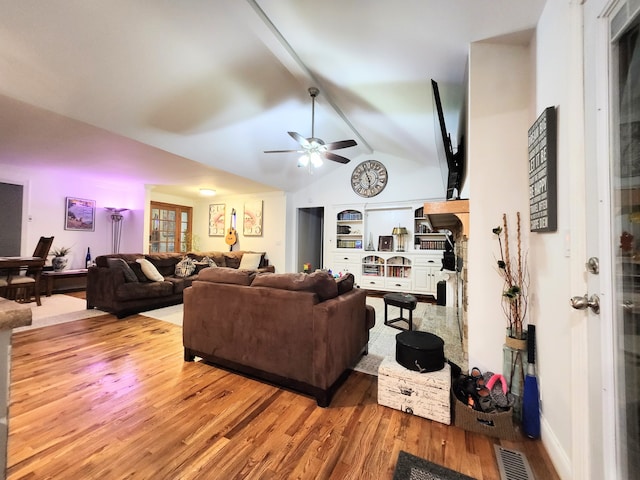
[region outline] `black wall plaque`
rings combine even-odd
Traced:
[[[557,229],[557,147],[557,124],[555,107],[547,107],[528,131],[529,173],[530,221],[530,231],[535,232],[551,232]]]

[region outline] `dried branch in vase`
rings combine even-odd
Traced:
[[[515,338],[522,339],[525,335],[524,325],[526,320],[528,297],[529,278],[526,255],[522,249],[520,212],[517,213],[516,257],[511,256],[509,232],[507,215],[503,214],[503,225],[497,227],[492,230],[497,237],[499,243],[500,257],[497,261],[498,273],[504,280],[504,286],[502,296],[502,305],[507,321],[509,335]]]

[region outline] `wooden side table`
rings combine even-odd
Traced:
[[[52,271],[43,271],[41,275],[46,281],[46,296],[48,297],[52,295],[54,284],[55,279],[75,278],[87,278],[88,269],[76,269],[74,270]]]

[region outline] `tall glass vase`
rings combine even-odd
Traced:
[[[503,374],[515,399],[515,403],[513,409],[513,417],[519,421],[522,421],[522,397],[524,384],[524,380],[527,369],[527,361],[526,340],[522,348],[514,348],[520,346],[508,341],[503,345]]]

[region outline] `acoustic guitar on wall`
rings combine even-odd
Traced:
[[[230,223],[230,227],[227,232],[225,239],[226,244],[230,246],[230,251],[233,245],[237,242],[237,236],[235,228],[235,222],[236,216],[235,209],[233,209],[231,215]]]

